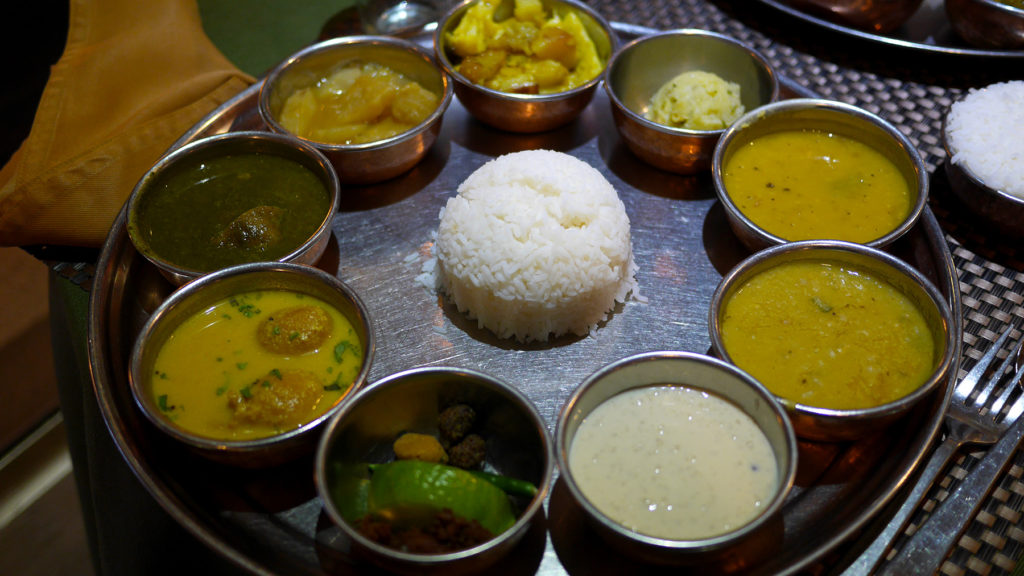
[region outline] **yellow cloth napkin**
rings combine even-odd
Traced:
[[[0,173],[0,245],[25,246],[38,244],[97,247],[103,244],[115,219],[139,179],[183,133],[211,111],[255,81],[231,64],[204,33],[195,0],[70,0],[68,41],[61,57],[52,69],[28,136]]]

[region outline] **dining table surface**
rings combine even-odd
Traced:
[[[729,35],[758,50],[783,77],[818,97],[846,102],[877,114],[903,131],[919,151],[930,176],[930,205],[951,253],[960,294],[962,339],[958,376],[965,374],[1008,324],[1024,319],[1024,243],[992,234],[984,222],[977,222],[949,193],[943,165],[947,160],[941,137],[943,118],[950,105],[969,90],[1002,81],[1024,79],[1024,52],[1020,57],[947,51],[893,44],[862,34],[848,34],[781,10],[772,2],[753,0],[651,0],[639,3],[617,0],[586,0],[588,4],[610,22],[659,30],[698,28]],[[62,315],[65,328],[55,333],[55,346],[68,349],[56,357],[78,356],[57,372],[65,381],[62,397],[72,434],[100,421],[82,414],[90,409],[72,405],[91,394],[84,355],[89,297],[96,274],[96,251],[37,245],[26,249],[51,268],[53,314]],[[1024,454],[1018,449],[941,567],[940,574],[1012,574],[1024,550]],[[256,16],[230,13],[231,2],[200,1],[206,29],[228,57],[241,63],[257,78],[297,46],[260,47],[249,51],[235,34]],[[895,542],[897,548],[986,455],[985,447],[966,447],[939,478]],[[838,575],[888,522],[916,477],[912,474],[890,504],[823,565],[814,567],[808,573]],[[79,490],[114,490],[98,480],[100,473],[89,471],[90,478],[79,482]],[[291,42],[316,41],[326,29],[309,23],[303,36]],[[90,515],[103,516],[103,498],[86,498]],[[261,2],[254,5],[282,10],[288,3]],[[102,534],[92,537],[94,549],[108,546]],[[134,553],[142,554],[156,546],[137,545]],[[68,386],[81,386],[82,398],[68,391]],[[80,369],[77,376],[67,370],[72,364]],[[187,537],[188,530],[167,533]],[[133,543],[143,538],[135,533]]]

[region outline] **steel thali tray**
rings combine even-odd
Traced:
[[[617,136],[604,90],[600,88],[578,121],[560,129],[536,135],[503,134],[473,120],[455,99],[446,114],[440,136],[424,160],[405,175],[377,186],[343,189],[344,200],[335,220],[332,244],[318,266],[333,273],[356,290],[369,308],[379,344],[368,382],[412,367],[444,365],[477,369],[512,382],[535,403],[552,433],[561,405],[581,381],[603,365],[635,353],[667,349],[709,353],[708,308],[713,291],[724,273],[749,254],[731,233],[709,176],[683,177],[654,170],[633,156]],[[465,177],[490,158],[515,150],[549,148],[578,156],[602,172],[617,189],[630,217],[641,298],[623,305],[592,336],[528,345],[499,340],[476,326],[418,280],[430,251],[440,209]],[[160,434],[135,407],[127,382],[128,360],[135,335],[172,288],[134,249],[127,235],[122,211],[102,251],[92,291],[89,324],[89,356],[99,407],[118,447],[141,482],[165,510],[196,537],[228,559],[257,574],[350,574],[365,569],[350,562],[338,529],[330,524],[315,493],[311,457],[265,471],[237,470],[200,459]],[[842,545],[856,539],[915,471],[941,428],[948,385],[890,428],[860,442],[841,444],[801,443],[796,486],[785,504],[777,548],[771,557],[746,571],[751,574],[794,573],[832,561]],[[654,572],[606,549],[589,527],[562,482],[556,480],[545,512],[499,570],[511,574],[572,574]],[[927,208],[920,223],[891,249],[932,280],[953,306],[959,334],[959,291],[951,254],[934,215]],[[264,128],[255,110],[257,83],[212,113],[174,145],[221,132]],[[783,78],[786,96],[809,95]],[[621,37],[637,34],[637,27],[619,27]]]
[[[801,10],[793,6],[786,0],[759,0],[764,4],[813,25],[842,34],[870,41],[881,45],[906,49],[926,53],[979,58],[1024,59],[1024,50],[1016,49],[993,49],[973,47],[960,38],[953,29],[945,12],[944,0],[924,0],[916,11],[899,27],[890,33],[882,34],[853,28]]]

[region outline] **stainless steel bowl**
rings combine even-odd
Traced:
[[[814,260],[854,266],[869,271],[890,284],[913,301],[926,318],[935,346],[934,369],[929,378],[915,390],[902,398],[874,407],[859,409],[831,409],[801,404],[786,398],[779,398],[790,418],[798,436],[811,440],[828,441],[841,441],[857,439],[880,429],[905,414],[925,398],[946,384],[955,365],[955,347],[952,311],[938,289],[919,272],[904,261],[883,251],[855,243],[823,240],[795,242],[778,246],[753,254],[726,274],[714,292],[709,313],[709,329],[714,353],[727,362],[734,363],[723,340],[722,323],[726,307],[732,297],[747,281],[766,270],[787,262]],[[756,370],[746,369],[756,375]]]
[[[447,50],[445,37],[459,24],[466,12],[477,0],[468,0],[455,6],[440,19],[434,35],[434,48],[437,59],[447,74],[451,76],[455,84],[455,94],[466,109],[481,122],[505,131],[521,133],[534,133],[550,130],[571,122],[588,106],[603,75],[599,74],[584,84],[570,90],[551,94],[517,94],[497,91],[475,84],[456,70],[455,56]],[[593,42],[601,59],[606,63],[620,42],[611,26],[602,16],[586,4],[577,0],[542,0],[543,7],[549,13],[563,14],[568,11],[576,12]],[[513,0],[503,0],[494,15],[500,21],[512,16]]]
[[[738,558],[751,562],[781,536],[782,527],[775,522],[794,481],[797,467],[798,450],[793,427],[781,407],[761,384],[741,370],[718,359],[688,352],[663,351],[640,354],[621,359],[598,370],[578,386],[561,410],[555,435],[559,470],[562,479],[594,528],[607,542],[621,552],[645,562],[667,564],[704,564],[711,573],[711,567]],[[730,532],[702,539],[676,540],[648,536],[629,529],[605,514],[590,502],[580,488],[569,464],[569,457],[577,431],[585,418],[602,403],[623,391],[657,385],[678,385],[705,390],[730,402],[750,416],[766,436],[773,450],[777,464],[777,490],[772,499],[765,503],[760,514],[748,523]]]
[[[179,286],[212,271],[185,266],[168,255],[159,253],[152,248],[150,234],[140,227],[140,210],[151,196],[162,193],[161,183],[173,174],[179,166],[227,156],[249,154],[277,156],[294,161],[308,169],[323,183],[330,200],[319,225],[305,241],[276,261],[313,265],[320,259],[328,245],[332,231],[331,225],[338,206],[340,186],[336,175],[328,160],[313,147],[291,138],[265,132],[247,131],[221,134],[200,139],[175,150],[161,158],[137,183],[127,202],[127,233],[136,250],[151,263],[172,283]],[[217,246],[211,245],[210,250],[218,250]]]
[[[273,132],[292,135],[319,149],[333,164],[342,183],[360,185],[380,182],[403,174],[421,161],[436,140],[441,127],[443,116],[450,104],[453,92],[449,79],[437,65],[428,50],[409,40],[390,36],[348,36],[323,41],[306,47],[292,55],[269,72],[260,89],[258,104],[260,116]],[[288,97],[297,89],[310,86],[325,76],[351,62],[375,62],[387,67],[416,82],[439,97],[439,105],[421,124],[405,132],[379,141],[357,144],[335,144],[308,140],[292,134],[280,124],[278,117]]]
[[[685,174],[697,173],[709,169],[715,145],[726,130],[695,130],[671,127],[648,120],[645,116],[654,95],[662,85],[681,73],[693,70],[709,72],[739,85],[742,104],[748,111],[777,100],[779,96],[779,83],[772,65],[757,51],[729,36],[704,30],[673,30],[638,38],[626,44],[613,55],[606,72],[604,85],[610,101],[615,125],[626,144],[642,160],[663,170]]]
[[[992,0],[945,0],[945,9],[952,28],[955,33],[968,43],[979,48],[1002,49],[1013,49],[1024,48],[1024,9],[1012,6]]]
[[[957,155],[957,146],[949,125],[950,111],[965,99],[973,96],[971,91],[952,104],[943,119],[942,135],[946,158],[944,169],[949,181],[951,192],[969,212],[999,233],[1009,238],[1024,238],[1024,198],[989,185],[972,170],[967,159]],[[964,121],[972,121],[969,115]]]
[[[724,182],[724,168],[734,152],[754,138],[772,133],[793,130],[815,130],[842,135],[859,141],[875,149],[894,162],[906,180],[915,197],[909,213],[899,225],[880,237],[864,243],[869,246],[879,248],[886,247],[902,236],[915,225],[927,204],[930,178],[920,154],[909,138],[889,122],[874,114],[855,106],[836,101],[811,98],[798,98],[775,102],[749,112],[727,129],[715,148],[712,163],[713,180],[717,195],[724,208],[729,224],[742,243],[753,251],[784,243],[790,240],[764,230],[743,213],[733,200]]]
[[[393,374],[373,383],[348,400],[324,430],[317,452],[315,474],[317,489],[328,515],[351,545],[355,559],[401,573],[414,574],[449,574],[482,573],[515,547],[527,532],[537,514],[543,514],[543,504],[551,486],[554,462],[547,428],[533,404],[511,385],[499,379],[473,370],[444,367],[424,367]],[[436,554],[420,554],[401,551],[381,545],[364,536],[346,520],[333,494],[332,485],[345,480],[343,471],[351,465],[388,462],[394,458],[392,444],[404,431],[437,434],[439,413],[446,407],[457,403],[468,403],[476,412],[477,431],[487,440],[484,470],[530,482],[538,488],[536,496],[523,503],[516,521],[509,529],[484,543],[461,551]]]
[[[369,372],[375,350],[375,336],[366,307],[354,291],[335,277],[317,268],[299,264],[264,262],[240,265],[209,274],[176,290],[156,309],[139,332],[130,357],[129,376],[131,391],[136,403],[148,420],[159,430],[201,456],[226,464],[243,467],[260,467],[274,465],[313,453],[321,427],[341,409],[343,401],[361,388]],[[286,290],[314,296],[333,305],[350,320],[363,350],[363,365],[344,396],[320,416],[300,427],[261,439],[229,441],[212,439],[184,430],[163,414],[158,401],[151,392],[154,362],[162,347],[176,328],[193,315],[230,296],[256,290]]]
[[[874,33],[885,34],[894,31],[911,17],[919,8],[923,0],[787,0],[787,4],[802,11],[818,16],[826,20],[845,26]]]

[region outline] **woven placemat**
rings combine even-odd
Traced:
[[[624,3],[613,0],[594,0],[588,3],[610,20],[661,29],[699,28],[730,35],[759,50],[775,67],[779,73],[820,96],[853,104],[883,117],[904,132],[917,147],[932,177],[932,210],[945,230],[959,278],[964,317],[963,354],[959,375],[963,376],[1012,319],[1024,318],[1024,259],[1020,244],[989,235],[983,224],[972,222],[944,192],[947,185],[942,167],[946,159],[940,136],[943,116],[951,104],[968,89],[1003,80],[1014,63],[1005,67],[960,56],[926,55],[858,39],[838,38],[834,30],[821,29],[756,2],[710,2],[703,0],[656,0],[639,3]],[[1024,548],[1024,455],[1020,451],[941,569],[942,574],[1010,574]],[[896,545],[900,545],[969,471],[983,451],[964,453],[932,490]]]

